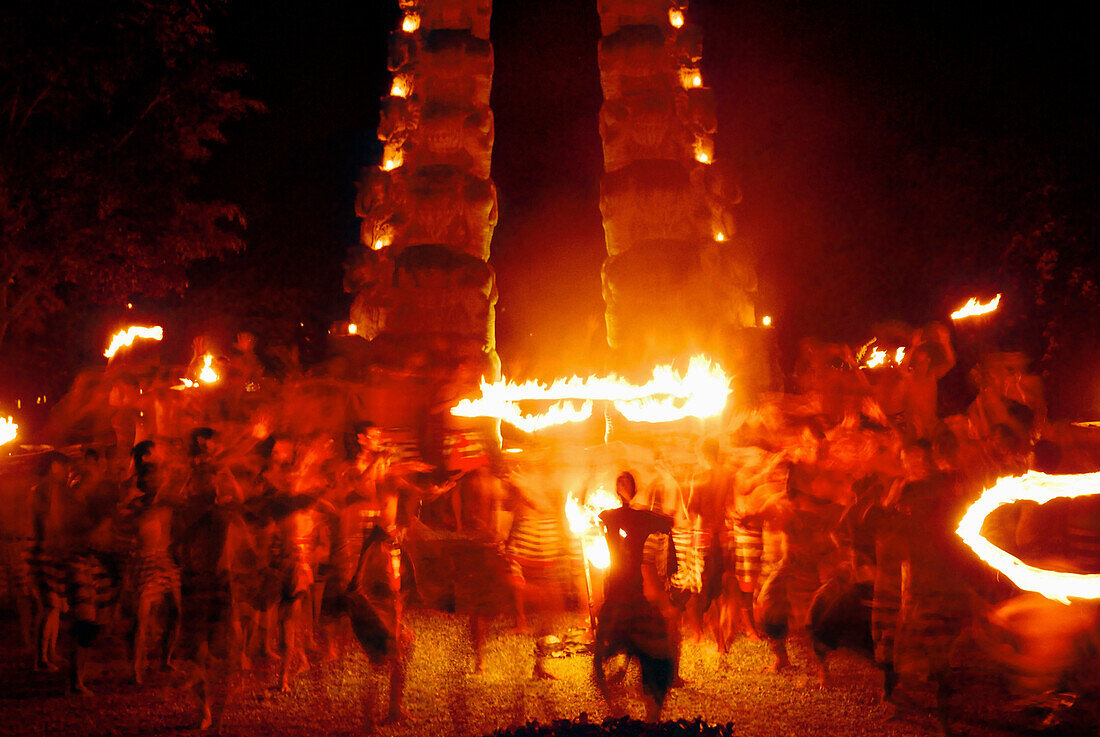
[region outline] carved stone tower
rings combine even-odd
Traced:
[[[497,294],[494,270],[487,263],[497,212],[496,190],[489,176],[494,134],[493,114],[489,106],[494,61],[489,35],[492,0],[399,0],[403,16],[390,41],[389,68],[393,75],[390,93],[383,101],[378,136],[385,146],[380,166],[365,171],[358,184],[356,211],[361,220],[361,246],[350,259],[345,286],[355,297],[350,316],[357,333],[371,341],[373,361],[381,365],[453,367],[465,363],[471,376],[494,376],[500,371],[495,346],[494,312]]]
[[[604,100],[599,119],[605,166],[600,203],[608,255],[601,270],[608,340],[615,369],[629,370],[704,351],[722,361],[738,330],[754,324],[755,273],[736,237],[731,208],[741,199],[737,187],[726,181],[714,163],[713,135],[717,129],[713,95],[701,76],[701,29],[686,22],[686,0],[597,0],[602,32],[598,57]]]

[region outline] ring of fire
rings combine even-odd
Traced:
[[[978,499],[965,513],[956,530],[960,537],[981,559],[1006,576],[1020,589],[1036,592],[1050,599],[1068,604],[1070,598],[1085,599],[1100,599],[1100,574],[1074,574],[1038,568],[1027,564],[985,539],[981,534],[981,529],[987,517],[999,507],[1019,501],[1033,501],[1043,504],[1057,498],[1072,498],[1100,494],[1100,472],[1069,475],[1051,475],[1030,471],[1026,475],[1001,478]]]

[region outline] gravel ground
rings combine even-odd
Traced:
[[[628,674],[612,708],[600,697],[590,678],[591,658],[583,655],[548,660],[548,668],[557,681],[532,680],[533,638],[510,633],[504,620],[494,622],[488,634],[485,675],[473,675],[465,618],[437,612],[414,611],[408,616],[416,637],[406,693],[407,722],[377,727],[381,735],[484,735],[527,723],[579,718],[582,713],[595,723],[622,711],[639,718],[643,713],[634,670]],[[685,685],[672,691],[662,717],[673,720],[701,718],[706,723],[732,723],[734,735],[872,735],[897,736],[938,734],[927,690],[902,683],[910,703],[893,714],[878,702],[880,675],[867,661],[841,652],[830,657],[832,683],[822,690],[812,676],[807,645],[792,641],[793,670],[779,674],[765,672],[769,658],[765,644],[742,639],[723,657],[706,645],[685,645],[681,672]],[[190,732],[196,722],[197,708],[176,673],[153,673],[143,687],[127,682],[121,642],[111,639],[100,649],[87,681],[95,696],[67,696],[63,674],[28,672],[26,658],[13,650],[14,631],[0,628],[0,735],[167,735]],[[296,681],[290,694],[277,693],[275,665],[260,663],[251,674],[234,677],[221,732],[233,735],[358,735],[364,733],[364,685],[372,678],[378,694],[376,712],[383,710],[382,673],[374,672],[353,646],[346,657],[335,663],[316,665]],[[1012,705],[994,680],[976,672],[955,702],[958,735],[1017,735],[1035,723]]]

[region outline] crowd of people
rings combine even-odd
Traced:
[[[819,676],[826,681],[828,653],[843,646],[865,651],[883,672],[883,698],[891,699],[910,676],[934,683],[944,722],[959,667],[952,656],[966,634],[1012,671],[1022,689],[1053,690],[1096,663],[1096,611],[1078,602],[1069,616],[1015,590],[969,550],[953,531],[966,507],[999,477],[1036,469],[1054,473],[1094,470],[1090,431],[1059,429],[1046,420],[1037,381],[1016,357],[986,359],[969,413],[938,417],[936,383],[956,361],[945,332],[934,327],[915,332],[885,368],[865,370],[850,348],[817,344],[804,348],[791,394],[764,396],[750,409],[726,415],[721,428],[705,437],[682,435],[689,461],[627,453],[595,475],[584,451],[502,454],[493,434],[453,425],[411,440],[362,416],[340,431],[296,431],[310,422],[285,422],[254,402],[266,380],[250,339],[239,339],[237,356],[214,364],[226,383],[217,392],[156,387],[156,370],[106,381],[112,440],[35,454],[36,478],[4,494],[17,501],[3,528],[5,590],[37,669],[67,667],[72,690],[90,694],[85,675],[104,628],[126,633],[132,678],[142,683],[153,652],[165,668],[180,668],[197,695],[203,728],[211,726],[223,701],[229,671],[248,670],[257,658],[277,659],[282,691],[315,661],[341,658],[348,630],[371,661],[389,675],[388,719],[400,719],[412,635],[402,614],[406,604],[444,608],[470,615],[473,668],[481,670],[486,617],[510,617],[526,632],[530,608],[554,599],[580,623],[594,600],[599,612],[593,638],[596,683],[610,695],[616,654],[638,657],[650,718],[657,718],[668,690],[675,687],[682,637],[708,641],[724,654],[737,636],[765,642],[777,672],[792,666],[786,641],[807,629]],[[1027,562],[1069,571],[1100,572],[1100,513],[1089,500],[1071,509],[1065,504],[1005,507],[985,525],[988,539]],[[610,477],[621,505],[600,515],[611,557],[606,575],[585,564],[581,543],[566,522],[566,500],[585,500]],[[1014,637],[1012,648],[999,647],[995,624]],[[538,657],[534,677],[551,677]],[[1060,626],[1014,627],[1035,620]]]

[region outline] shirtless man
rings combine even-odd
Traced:
[[[61,452],[51,451],[42,458],[40,470],[40,481],[31,492],[34,511],[35,544],[32,554],[32,567],[39,603],[39,623],[37,637],[35,668],[56,670],[56,651],[62,613],[67,610],[65,565],[71,540],[69,534],[69,459]]]
[[[282,554],[283,592],[279,611],[281,628],[286,649],[280,679],[280,691],[289,692],[291,677],[309,667],[304,645],[298,631],[304,615],[313,621],[313,601],[323,594],[323,581],[318,585],[316,570],[322,557],[327,561],[327,535],[321,552],[322,535],[327,533],[327,518],[335,515],[335,508],[321,496],[328,484],[321,466],[332,454],[332,440],[320,438],[303,455],[290,480],[290,491],[273,505]]]
[[[696,553],[702,560],[702,591],[689,599],[687,610],[688,623],[698,637],[702,635],[704,616],[715,598],[720,600],[719,615],[713,619],[715,637],[720,654],[726,650],[726,637],[722,631],[723,611],[726,607],[726,602],[722,602],[722,560],[719,534],[723,524],[727,495],[731,494],[732,477],[720,454],[720,446],[717,438],[708,438],[702,443],[701,452],[708,468],[693,479],[691,494],[688,503],[688,517],[694,534]]]
[[[153,440],[145,440],[134,447],[135,485],[138,496],[132,503],[136,528],[137,596],[133,645],[133,667],[135,683],[142,684],[146,662],[146,639],[152,624],[151,619],[154,606],[165,603],[167,619],[164,626],[162,658],[165,669],[171,666],[172,656],[179,633],[179,620],[181,607],[180,572],[169,551],[173,514],[178,502],[165,487],[167,482],[163,451]]]

